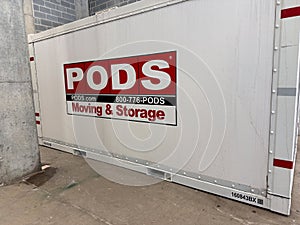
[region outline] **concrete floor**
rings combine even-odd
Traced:
[[[202,192],[176,184],[167,182],[161,182],[150,186],[140,187],[125,186],[106,180],[91,169],[83,158],[41,147],[42,162],[52,166],[43,173],[32,177],[25,182],[0,188],[0,225],[45,225],[49,224],[70,225],[148,225],[152,224],[169,225],[239,225],[251,225],[300,224],[300,191],[299,187],[300,181],[300,162],[298,163],[294,188],[294,196],[291,216],[287,217],[254,207]]]

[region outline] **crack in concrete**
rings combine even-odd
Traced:
[[[237,217],[231,214],[229,214],[218,208],[216,208],[216,210],[224,215],[229,216],[234,220],[242,224],[243,225],[271,225],[268,223],[263,223],[251,222]]]
[[[72,207],[73,207],[86,214],[90,216],[97,221],[103,223],[107,225],[114,225],[105,219],[103,218],[101,218],[99,217],[94,214],[88,210],[85,209],[77,205],[66,202],[65,204],[67,204],[68,206],[68,204]]]
[[[74,208],[87,215],[91,217],[96,221],[102,223],[100,224],[110,225],[114,225],[107,220],[96,215],[90,211],[75,204],[73,204],[65,200],[59,199],[54,197],[56,196],[46,190],[38,188],[36,188],[37,190],[47,194],[49,199],[50,198],[52,199],[50,200],[56,201],[63,204],[67,205]]]
[[[11,80],[7,81],[0,81],[1,85],[2,83],[6,84],[4,83],[10,83],[8,84],[13,83],[30,83],[31,81],[30,80],[26,81],[14,81]]]

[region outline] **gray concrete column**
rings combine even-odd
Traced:
[[[75,0],[75,6],[76,16],[76,20],[78,20],[89,16],[89,11],[88,0]]]
[[[32,0],[23,0],[24,20],[25,18],[25,29],[27,34],[31,34],[35,33],[35,26],[33,12],[33,5]]]
[[[1,0],[0,11],[0,78],[0,145],[0,183],[9,183],[19,178],[40,168],[38,146],[33,104],[32,91],[27,43],[25,32],[23,8],[23,0]]]

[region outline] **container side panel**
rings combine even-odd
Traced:
[[[245,191],[253,190],[260,195],[265,195],[266,187],[269,135],[269,126],[272,74],[275,1],[255,0],[237,1],[202,0],[200,1],[187,1],[117,20],[36,42],[35,47],[43,131],[45,138],[93,149],[95,153],[105,150],[117,154],[155,163],[165,170],[171,170],[183,176],[204,176],[211,182],[222,182],[229,187],[242,185]],[[133,63],[125,57],[137,57],[139,63],[143,62],[154,53],[176,52],[176,87],[177,124],[172,126],[150,123],[131,122],[112,119],[71,115],[67,114],[66,90],[64,65],[74,63],[80,68],[87,70],[101,62],[111,66],[112,62]]]
[[[295,46],[298,46],[299,35],[300,25],[300,12],[298,16],[282,19],[281,22],[281,27],[282,31],[281,36],[281,44],[282,48],[287,48]],[[299,6],[300,8],[300,3]]]

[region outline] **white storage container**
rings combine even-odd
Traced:
[[[296,153],[298,96],[299,78],[298,64],[300,17],[300,1],[282,0],[145,0],[130,5],[99,13],[94,16],[43,32],[29,36],[30,58],[38,129],[40,144],[138,171],[246,203],[284,214],[290,214],[292,187]]]

